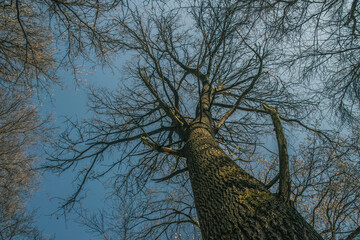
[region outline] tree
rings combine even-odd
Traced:
[[[322,235],[327,239],[356,239],[359,223],[359,210],[357,206],[359,201],[357,159],[355,157],[358,150],[357,144],[351,146],[347,138],[351,138],[349,135],[342,139],[337,139],[334,145],[324,142],[316,136],[312,136],[303,147],[301,158],[295,160],[294,169],[293,186],[294,198],[298,203],[299,209],[312,225],[316,227]],[[353,142],[358,142],[358,139]]]
[[[303,119],[316,120],[317,100],[301,96],[299,92],[306,93],[306,88],[284,75],[280,77],[276,72],[278,41],[282,35],[278,29],[272,32],[269,24],[278,19],[262,2],[212,1],[194,1],[185,3],[159,4],[152,2],[145,6],[128,6],[125,16],[114,16],[107,27],[118,33],[111,40],[114,51],[123,50],[135,54],[123,76],[131,86],[113,91],[90,89],[90,108],[94,114],[92,118],[81,123],[69,121],[69,126],[55,146],[56,150],[50,157],[53,170],[62,171],[84,164],[78,175],[80,182],[75,192],[62,207],[70,207],[78,200],[85,183],[91,179],[98,179],[114,171],[118,191],[127,196],[151,196],[152,179],[162,182],[169,182],[159,194],[147,205],[134,214],[141,220],[128,228],[136,232],[134,236],[140,238],[165,236],[173,224],[187,223],[200,226],[203,239],[300,238],[321,239],[320,235],[297,213],[289,196],[289,158],[281,122],[301,126],[332,146],[337,142],[326,134],[304,124]],[[253,167],[254,163],[246,163],[252,157],[261,138],[269,135],[274,127],[278,138],[280,165],[279,183],[281,191],[277,195],[268,190],[272,183],[259,181],[261,173],[253,171],[258,180],[243,169]],[[171,199],[172,196],[182,196],[181,191],[173,192],[180,186],[191,190],[197,214],[192,213],[193,205],[182,198]],[[143,231],[136,229],[141,222],[145,221],[155,223]],[[305,192],[294,192],[298,198]],[[120,155],[110,158],[112,152]],[[171,201],[165,201],[164,195]],[[353,206],[358,203],[357,197]]]
[[[47,89],[56,79],[53,72],[55,61],[52,55],[51,43],[52,39],[49,35],[49,30],[43,23],[43,16],[34,11],[35,6],[31,3],[26,4],[4,1],[1,5],[2,9],[1,14],[0,30],[1,34],[0,49],[1,58],[0,62],[1,68],[0,78],[1,88],[8,91],[18,91],[27,92],[38,88]]]
[[[54,85],[60,83],[56,75],[56,68],[63,67],[72,70],[76,80],[81,70],[78,63],[79,55],[87,59],[93,59],[94,55],[100,59],[106,60],[107,47],[106,42],[108,31],[102,24],[102,19],[107,17],[123,1],[88,1],[85,3],[81,1],[28,1],[24,0],[8,1],[7,0],[0,3],[2,9],[0,27],[1,35],[0,48],[1,60],[0,59],[1,68],[0,79],[2,88],[11,88],[22,91],[27,91],[42,90],[51,91]]]
[[[0,239],[45,239],[44,235],[38,230],[34,223],[35,212],[31,212],[26,209],[26,202],[36,188],[39,178],[39,173],[35,169],[39,154],[35,151],[43,140],[40,136],[45,136],[45,124],[47,120],[41,118],[32,101],[32,91],[49,88],[52,82],[57,82],[54,73],[55,62],[52,55],[51,44],[51,38],[48,34],[49,30],[42,23],[42,16],[35,13],[33,4],[21,4],[17,1],[5,1],[1,2],[0,39],[0,127]]]
[[[341,238],[354,239],[359,233],[359,223],[357,209],[358,203],[352,204],[357,201],[358,191],[352,191],[358,187],[357,176],[354,171],[358,162],[354,157],[358,151],[359,105],[359,61],[358,57],[359,43],[359,1],[325,1],[274,1],[270,3],[271,7],[279,7],[283,9],[279,19],[271,23],[272,27],[279,29],[287,35],[291,42],[296,42],[297,46],[288,43],[284,56],[286,60],[282,62],[288,66],[289,71],[295,72],[294,76],[299,76],[313,88],[313,95],[323,97],[323,108],[330,107],[336,115],[340,116],[340,121],[341,126],[351,125],[344,136],[340,137],[332,144],[321,142],[320,147],[310,144],[305,152],[309,160],[305,169],[307,178],[299,178],[304,180],[300,185],[307,187],[306,180],[312,182],[316,197],[311,194],[303,200],[309,208],[307,215],[313,225],[317,221],[318,229],[329,239]],[[316,186],[315,182],[321,182],[320,187]],[[351,217],[347,214],[356,214]],[[314,141],[318,143],[316,136]],[[345,225],[344,222],[352,222]],[[322,159],[315,156],[322,156]]]
[[[330,102],[333,109],[343,118],[340,120],[354,121],[358,121],[359,117],[359,82],[359,15],[360,2],[357,0],[344,0],[336,1],[332,0],[310,1],[268,1],[269,8],[276,8],[282,10],[282,14],[271,24],[274,28],[279,29],[292,37],[291,42],[298,42],[297,47],[290,43],[286,61],[292,66],[300,66],[303,78],[313,84],[315,78],[322,85],[322,89],[316,89],[316,94],[320,94]]]
[[[87,52],[85,36],[89,36],[90,42],[95,41],[97,28],[96,16],[105,14],[107,6],[115,6],[120,2],[116,1],[99,3],[98,1],[91,2],[39,1],[29,1],[23,0],[9,1],[5,0],[0,2],[0,139],[0,239],[41,239],[45,238],[34,225],[33,220],[36,214],[26,211],[26,202],[34,190],[40,174],[37,170],[40,153],[40,147],[50,129],[45,127],[49,119],[41,119],[34,96],[41,100],[40,94],[45,92],[49,94],[54,86],[60,83],[55,72],[57,68],[70,66],[75,70],[74,55]],[[54,40],[60,41],[63,45],[68,46],[61,59],[55,48]],[[84,19],[96,21],[90,25]],[[105,47],[101,46],[101,51],[105,51]]]
[[[37,155],[35,150],[37,145],[42,141],[41,136],[45,137],[44,125],[46,121],[40,119],[38,112],[29,102],[28,98],[18,94],[11,94],[2,90],[0,92],[0,102],[2,102],[0,109],[0,139],[1,143],[0,150],[0,239],[44,239],[33,223],[34,214],[26,212],[26,201],[32,193],[38,181],[38,173],[35,169]]]

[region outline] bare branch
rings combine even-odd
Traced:
[[[146,75],[146,71],[144,72],[144,69],[139,69],[138,72],[141,78],[151,93],[157,100],[159,103],[161,107],[174,122],[180,126],[187,125],[187,122],[182,122],[184,121],[179,119],[179,118],[171,109],[167,104],[163,102],[151,85]],[[144,76],[143,71],[145,74]]]
[[[253,49],[249,46],[247,44],[243,38],[244,43],[252,50],[257,57],[260,63],[257,74],[256,75],[252,77],[251,83],[249,85],[242,93],[238,98],[234,105],[228,110],[218,122],[215,129],[215,131],[216,133],[225,122],[235,111],[245,96],[252,90],[255,85],[256,82],[260,77],[262,73],[263,67],[263,56],[261,56]]]
[[[360,227],[357,228],[350,234],[344,239],[346,240],[352,240],[356,238],[360,233]]]
[[[287,150],[287,146],[286,139],[279,116],[276,109],[269,106],[265,104],[263,104],[264,109],[270,114],[274,126],[274,130],[276,134],[277,142],[278,146],[279,164],[279,195],[288,205],[290,202],[291,185],[290,183],[289,162],[289,158]]]
[[[266,188],[270,189],[279,179],[280,175],[279,172],[270,182],[266,184]]]
[[[169,175],[161,178],[156,179],[152,179],[153,181],[160,182],[168,180],[177,175],[184,172],[188,171],[188,168],[185,168],[175,171]]]
[[[153,150],[157,151],[162,153],[169,154],[180,157],[184,156],[182,152],[182,150],[175,150],[171,148],[158,145],[157,143],[147,140],[145,136],[142,136],[141,139],[143,143],[144,144],[149,147]]]

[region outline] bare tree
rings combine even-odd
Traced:
[[[344,239],[351,236],[356,237],[354,230],[358,228],[359,224],[359,183],[358,166],[356,157],[358,150],[357,144],[353,145],[349,140],[351,137],[337,139],[336,144],[331,146],[328,142],[324,142],[317,136],[308,137],[308,141],[302,148],[302,152],[294,162],[293,167],[293,189],[294,195],[298,208],[307,218],[313,226],[317,228],[326,239]],[[359,140],[354,140],[354,144]]]
[[[32,193],[36,186],[38,179],[38,173],[34,170],[37,154],[37,144],[42,141],[41,137],[45,137],[44,125],[45,121],[41,120],[36,109],[29,103],[29,99],[18,94],[11,94],[0,90],[0,101],[2,104],[0,107],[0,205],[0,239],[40,239],[41,235],[34,225],[33,220],[34,214],[26,212],[26,201]]]
[[[76,79],[81,71],[80,64],[76,61],[81,59],[80,56],[89,60],[95,57],[104,61],[111,46],[108,40],[112,33],[103,22],[113,10],[114,12],[119,4],[124,4],[122,0],[106,1],[55,1],[51,0],[43,1],[33,1],[21,0],[11,1],[5,0],[0,3],[1,15],[0,30],[1,34],[0,41],[0,63],[1,67],[0,78],[0,83],[3,88],[10,88],[14,90],[27,91],[42,90],[51,91],[54,84],[59,83],[56,74],[56,68],[61,67],[72,70]]]
[[[48,1],[6,0],[0,2],[0,239],[38,239],[43,238],[33,224],[34,214],[26,212],[26,202],[34,189],[40,173],[35,170],[35,161],[42,150],[34,148],[46,138],[42,138],[50,129],[45,130],[45,120],[41,119],[36,108],[38,102],[34,101],[34,97],[44,92],[50,93],[53,87],[60,83],[56,73],[58,67],[72,68],[75,78],[80,70],[74,58],[81,54],[84,58],[94,54],[103,60],[106,53],[106,35],[104,31],[99,36],[100,26],[104,27],[101,21],[107,13],[123,1]],[[93,46],[97,46],[95,52],[88,50]]]
[[[30,91],[42,87],[48,88],[50,83],[56,81],[53,72],[55,62],[52,53],[53,51],[51,46],[52,42],[52,38],[46,25],[43,24],[43,17],[33,10],[35,7],[33,3],[21,4],[17,1],[6,2],[5,0],[1,5],[2,10],[1,15],[0,29],[1,33],[0,50],[1,58],[0,62],[1,68],[0,83],[2,89],[22,91]],[[46,77],[46,81],[42,80]]]
[[[82,189],[87,180],[100,178],[112,173],[112,178],[119,194],[130,193],[134,196],[147,196],[151,188],[164,189],[164,193],[157,191],[159,199],[154,199],[145,206],[153,206],[134,213],[138,225],[128,227],[133,230],[134,238],[171,238],[179,228],[170,230],[171,235],[166,235],[173,224],[187,224],[200,227],[203,239],[231,239],[298,238],[321,239],[320,235],[300,216],[289,199],[289,184],[292,184],[292,197],[296,199],[298,186],[291,180],[288,165],[293,166],[287,153],[285,137],[280,122],[300,127],[320,136],[331,144],[338,142],[315,128],[304,124],[303,120],[321,121],[315,111],[318,104],[317,100],[304,97],[305,87],[287,78],[278,76],[273,65],[278,59],[272,54],[277,52],[279,31],[269,31],[268,22],[276,19],[260,1],[193,1],[179,3],[163,4],[151,3],[145,6],[129,6],[126,18],[114,16],[111,21],[113,29],[118,33],[112,40],[114,48],[135,54],[123,73],[124,79],[132,87],[120,87],[116,90],[90,89],[90,107],[93,117],[81,123],[69,121],[69,126],[55,146],[56,150],[50,156],[53,170],[62,171],[72,168],[78,169],[78,185],[73,195],[65,201],[63,207],[71,207],[80,198]],[[262,182],[254,177],[262,175],[253,171],[253,176],[244,170],[253,167],[252,157],[257,154],[261,139],[273,133],[274,125],[279,144],[280,166],[280,192],[274,193],[267,189],[277,178]],[[183,195],[170,192],[189,185],[194,203],[186,201],[179,203]],[[195,205],[197,214],[192,213]],[[178,194],[179,198],[170,198]],[[90,226],[100,225],[96,222]]]
[[[358,107],[360,99],[359,89],[359,38],[360,2],[357,0],[344,0],[336,1],[332,0],[310,1],[276,1],[268,1],[268,9],[272,10],[276,9],[281,13],[275,16],[269,25],[275,29],[279,29],[280,35],[285,33],[290,40],[288,45],[283,43],[289,47],[285,52],[287,65],[292,69],[300,70],[303,79],[307,80],[311,84],[317,83],[323,87],[314,89],[316,95],[321,95],[329,101],[334,109],[341,116],[343,120],[358,121],[359,117],[359,109]]]

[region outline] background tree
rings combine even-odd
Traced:
[[[1,85],[6,88],[15,88],[22,91],[40,89],[48,91],[52,89],[54,83],[59,83],[54,70],[57,67],[73,70],[75,80],[81,71],[80,65],[81,61],[79,55],[86,59],[94,59],[94,56],[105,60],[109,45],[106,40],[110,32],[102,22],[123,1],[87,1],[86,3],[82,1],[37,1],[17,0],[15,1],[2,1],[0,4],[1,10],[1,21],[0,25],[1,37],[0,47],[1,59],[0,63],[2,68],[1,76]],[[77,60],[80,60],[79,65]]]
[[[358,151],[359,107],[359,61],[358,57],[359,43],[359,1],[325,1],[276,1],[269,3],[269,8],[282,9],[282,14],[271,24],[275,29],[279,29],[288,36],[289,41],[283,55],[285,59],[284,64],[288,66],[287,70],[307,83],[315,96],[320,96],[323,102],[320,106],[324,109],[332,109],[334,114],[340,116],[339,124],[343,127],[342,132],[343,136],[337,138],[335,145],[322,142],[321,147],[309,146],[310,151],[305,151],[310,158],[307,164],[308,182],[313,182],[312,178],[318,179],[314,182],[321,182],[322,189],[315,190],[317,197],[312,196],[313,200],[317,198],[317,203],[313,205],[314,209],[308,211],[312,223],[318,218],[327,218],[327,221],[320,221],[319,225],[324,224],[321,229],[325,236],[331,239],[349,234],[348,239],[354,239],[359,233],[359,221],[356,216],[343,218],[353,211],[357,215],[358,203],[358,192],[352,190],[357,184],[357,177],[352,170],[357,169],[358,161],[354,157]],[[306,202],[309,207],[310,194]],[[297,42],[297,47],[292,43]],[[307,188],[308,184],[303,183]],[[324,156],[319,158],[314,156]],[[313,141],[319,142],[319,139]]]
[[[0,139],[1,143],[0,150],[0,239],[42,239],[43,237],[33,223],[34,214],[30,213],[26,210],[26,201],[32,193],[35,188],[38,181],[38,174],[35,169],[35,165],[38,149],[37,150],[38,143],[42,141],[41,137],[45,137],[44,125],[45,121],[40,118],[36,109],[29,103],[27,98],[21,95],[11,94],[0,90],[0,99],[2,103],[0,107]]]
[[[326,239],[356,239],[359,225],[359,188],[358,161],[356,157],[358,150],[358,139],[354,141],[355,145],[351,144],[350,136],[340,139],[336,139],[335,146],[323,141],[316,136],[312,136],[304,144],[301,157],[294,161],[294,175],[293,179],[294,183],[294,197],[297,201],[299,210],[303,213],[313,226],[315,226]]]
[[[300,71],[302,78],[312,84],[317,81],[323,87],[314,89],[314,94],[320,95],[327,100],[335,111],[343,120],[358,121],[359,117],[359,57],[359,30],[360,4],[358,0],[345,0],[335,1],[331,0],[311,1],[278,1],[267,1],[270,11],[277,9],[281,12],[270,25],[274,28],[287,35],[290,40],[288,46],[284,52],[285,58],[284,64],[288,65],[293,72]],[[298,43],[295,45],[291,43]]]
[[[271,236],[310,236],[315,239],[320,238],[299,216],[291,205],[293,200],[300,210],[301,198],[320,190],[310,185],[295,185],[292,179],[292,198],[289,202],[284,190],[281,194],[274,194],[267,190],[276,174],[269,172],[266,163],[252,162],[262,146],[263,139],[273,133],[274,119],[287,123],[284,128],[301,127],[325,141],[333,150],[339,139],[330,138],[331,134],[322,132],[306,125],[302,121],[323,121],[317,111],[318,99],[306,97],[306,86],[293,81],[288,74],[276,74],[279,69],[274,67],[277,63],[278,41],[282,35],[280,29],[272,30],[268,24],[279,18],[270,7],[262,2],[208,1],[194,1],[177,5],[151,3],[145,6],[128,6],[126,18],[114,16],[109,26],[117,33],[111,40],[113,51],[126,50],[134,54],[123,75],[130,87],[120,86],[118,90],[90,89],[90,108],[94,114],[92,118],[81,123],[69,122],[69,128],[62,136],[50,158],[54,170],[63,171],[76,166],[79,170],[79,181],[75,193],[64,203],[63,207],[72,206],[79,198],[86,181],[100,178],[112,173],[117,194],[140,198],[145,204],[139,211],[133,210],[133,218],[123,213],[127,232],[120,233],[136,239],[179,236],[180,223],[200,227],[204,238],[230,239]],[[290,164],[299,183],[306,184],[301,171],[309,171],[313,181],[320,175],[309,166],[300,166],[301,170],[297,171],[295,162]],[[100,233],[108,233],[100,220],[93,219],[88,225]],[[333,182],[337,175],[322,165],[320,169]],[[340,234],[339,227],[325,227],[323,234]],[[279,182],[289,183],[288,174],[279,174]],[[198,215],[199,223],[193,209],[192,193]],[[299,162],[312,162],[305,154]],[[272,111],[264,110],[263,104],[269,105]],[[273,111],[279,117],[272,118],[268,115]],[[161,183],[161,187],[155,186],[151,179]],[[355,208],[358,203],[357,196],[351,206]],[[183,195],[184,189],[191,189],[190,194]],[[346,201],[357,195],[349,193]],[[337,214],[352,219],[351,214]],[[317,220],[312,222],[313,226],[319,229]],[[245,172],[244,168],[253,174],[257,179]],[[269,178],[262,178],[264,170]],[[353,219],[351,224],[357,224],[358,219]],[[329,206],[326,211],[331,212],[334,208]],[[163,191],[151,191],[152,187]],[[330,196],[324,190],[322,196]],[[336,169],[335,159],[331,164]],[[287,169],[280,166],[280,172]],[[150,197],[155,192],[157,197]]]
[[[41,118],[31,100],[34,90],[47,89],[57,80],[54,73],[55,61],[52,54],[51,39],[49,35],[49,29],[44,26],[42,16],[37,14],[32,3],[21,4],[17,1],[3,1],[1,4],[0,37],[0,140],[0,239],[43,239],[44,237],[36,227],[34,223],[35,213],[26,210],[26,202],[36,188],[39,178],[39,173],[35,170],[38,157],[39,145],[43,140],[40,136],[45,136],[45,120]]]
[[[40,174],[37,170],[42,149],[38,146],[43,143],[44,137],[51,129],[45,129],[45,124],[48,120],[40,117],[37,108],[40,102],[35,100],[43,100],[41,93],[50,93],[53,87],[60,83],[55,70],[60,67],[71,67],[75,74],[80,71],[73,58],[78,55],[88,56],[91,43],[96,41],[98,18],[117,5],[120,1],[105,2],[61,1],[29,1],[23,0],[9,1],[5,0],[0,2],[0,157],[0,239],[39,239],[43,237],[33,224],[34,214],[26,211],[26,202],[34,190]],[[105,47],[98,41],[96,45],[98,56],[105,52]],[[60,44],[64,52],[56,51]]]
[[[28,92],[38,88],[48,89],[52,82],[56,81],[53,71],[55,65],[55,61],[52,54],[53,52],[51,45],[52,38],[49,29],[43,23],[43,16],[34,10],[35,7],[33,3],[22,4],[17,1],[6,1],[1,4],[1,17],[0,27],[1,35],[0,48],[1,58],[0,62],[1,66],[0,84],[3,91],[17,91]]]

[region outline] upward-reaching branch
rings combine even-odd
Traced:
[[[168,42],[165,41],[166,50],[169,55],[173,60],[176,64],[177,64],[187,73],[189,73],[195,76],[204,84],[209,82],[208,76],[202,73],[201,73],[199,69],[195,69],[188,66],[187,66],[178,59],[172,52],[168,45]]]
[[[225,122],[235,111],[245,96],[254,88],[255,84],[262,74],[263,72],[263,62],[265,51],[264,51],[262,55],[248,44],[243,36],[237,31],[236,31],[241,38],[246,47],[250,49],[255,55],[256,57],[259,61],[259,66],[258,71],[256,75],[252,77],[252,80],[250,84],[243,92],[238,98],[236,102],[230,110],[228,110],[218,122],[215,129],[216,133]]]
[[[160,106],[171,119],[173,120],[176,125],[182,126],[187,125],[186,121],[184,121],[177,116],[177,114],[173,112],[173,111],[159,96],[156,91],[151,85],[147,77],[143,72],[144,72],[144,69],[138,69],[138,73],[141,78],[141,79],[145,84],[147,88],[156,99]]]
[[[230,110],[228,110],[218,122],[216,126],[215,132],[217,132],[220,128],[225,122],[235,111],[245,96],[252,90],[255,85],[256,82],[260,77],[262,73],[263,65],[262,58],[260,58],[260,65],[258,71],[258,72],[253,78],[250,84],[247,88],[239,97],[236,102],[232,107]]]
[[[290,183],[289,164],[289,159],[287,149],[287,145],[285,136],[283,130],[279,115],[278,114],[276,109],[269,106],[265,104],[263,104],[264,109],[270,114],[274,126],[274,130],[276,134],[277,142],[278,146],[279,164],[279,195],[286,203],[290,204],[290,195],[291,187]]]

